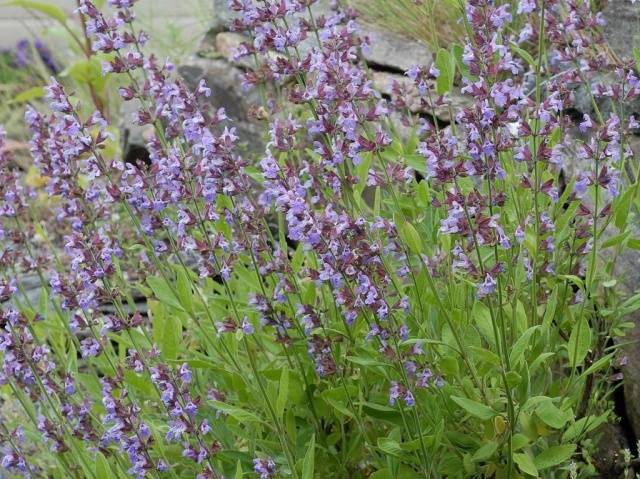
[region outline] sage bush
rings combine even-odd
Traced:
[[[601,16],[584,0],[525,0],[501,4],[488,0],[459,2],[466,43],[439,50],[433,65],[417,65],[406,73],[412,84],[397,84],[389,98],[376,93],[361,54],[370,44],[359,32],[356,10],[337,2],[319,14],[314,0],[229,0],[236,17],[231,28],[247,36],[235,57],[245,65],[243,87],[259,90],[264,104],[254,115],[265,126],[266,150],[245,150],[224,110],[208,107],[211,91],[203,81],[191,91],[170,63],[144,51],[148,36],[135,26],[134,0],[109,0],[109,15],[89,0],[80,0],[76,14],[82,18],[92,54],[123,100],[137,105],[133,123],[151,128],[148,164],[124,162],[108,121],[69,86],[51,78],[44,107],[29,105],[24,118],[31,131],[30,155],[39,177],[28,181],[7,151],[1,154],[1,316],[2,467],[12,475],[57,478],[292,478],[596,477],[592,458],[600,428],[616,421],[611,397],[625,359],[618,349],[640,303],[640,294],[626,294],[614,272],[623,251],[640,248],[633,226],[638,208],[638,165],[629,142],[640,126],[630,112],[640,93],[635,64],[611,53],[600,34]],[[451,125],[412,113],[409,101],[451,110]],[[596,114],[570,117],[578,89],[585,88]],[[459,85],[466,101],[453,105],[450,94]],[[36,279],[36,296],[25,286]]]

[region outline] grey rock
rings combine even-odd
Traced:
[[[39,304],[42,290],[42,285],[39,276],[35,273],[20,275],[17,279],[19,288],[21,294],[18,295],[19,301],[25,306],[27,302],[31,305],[35,307]]]
[[[231,62],[234,52],[243,41],[246,41],[246,37],[238,33],[230,32],[219,32],[215,37],[215,47],[216,51],[220,53],[224,57]]]
[[[635,322],[635,328],[628,332],[623,341],[622,352],[627,358],[627,363],[622,369],[624,379],[623,383],[626,414],[636,436],[640,438],[640,313],[636,312],[632,317],[627,319]],[[627,297],[640,291],[640,255],[638,251],[627,248],[622,252],[616,264],[613,276],[618,279],[618,284],[621,293]],[[633,217],[629,218],[629,222],[632,226],[632,237],[636,238],[640,237],[640,219],[637,215],[632,213]]]
[[[144,146],[149,138],[149,130],[153,131],[153,127],[149,127],[148,125],[142,126],[139,125],[132,120],[135,114],[141,107],[139,100],[130,100],[122,103],[121,112],[122,123],[121,128],[126,134],[126,146],[136,145],[137,146]]]
[[[590,89],[593,90],[593,88],[582,84],[574,91],[574,108],[579,112],[583,114],[589,114],[592,118],[596,118],[596,114]],[[605,119],[612,113],[619,114],[619,102],[606,97],[594,97],[598,109]],[[624,112],[625,116],[634,115],[640,118],[640,99],[637,99],[625,106]],[[594,86],[598,84],[609,85],[614,85],[617,81],[613,76],[598,75],[593,78],[591,84]]]
[[[214,18],[211,24],[211,29],[217,33],[221,31],[228,30],[229,25],[238,17],[238,13],[230,9],[228,6],[227,0],[213,0],[213,12]],[[315,19],[316,18],[322,15],[327,15],[330,11],[330,2],[327,0],[321,0],[312,5],[312,13]],[[304,13],[305,17],[307,15],[305,11]]]
[[[624,341],[631,343],[624,346],[623,350],[628,359],[627,365],[623,367],[624,382],[623,382],[626,414],[636,437],[640,435],[640,334],[640,318],[636,318],[636,325],[634,329],[630,331]],[[635,261],[637,271],[638,259],[636,256]]]
[[[605,40],[613,52],[621,59],[633,59],[633,47],[640,47],[640,7],[628,0],[610,0],[603,2],[603,14],[606,24],[603,30]],[[593,116],[595,114],[590,94],[586,86],[581,86],[575,93],[576,109],[582,113],[586,113]],[[597,98],[598,107],[606,118],[614,110],[614,106],[609,99]],[[626,116],[634,113],[637,117],[640,112],[640,101],[635,101],[625,112]],[[602,76],[595,81],[606,83],[616,81]]]
[[[369,51],[365,52],[364,56],[366,61],[374,66],[380,66],[401,72],[403,73],[415,65],[430,65],[433,61],[433,56],[430,50],[423,44],[399,34],[366,25],[362,27],[365,35],[368,36],[371,44]]]
[[[627,358],[627,363],[622,369],[624,377],[623,384],[626,415],[636,437],[640,437],[640,310],[626,320],[635,322],[635,328],[628,332],[626,337],[622,338],[622,352]],[[629,248],[625,248],[616,262],[613,277],[617,279],[620,292],[625,297],[629,297],[640,292],[640,251]],[[634,153],[631,166],[632,171],[637,171],[638,163],[640,156],[640,136],[630,136],[627,140]],[[628,221],[632,238],[640,238],[640,214],[632,209]],[[626,177],[624,182],[628,183]]]
[[[374,88],[384,95],[391,95],[394,81],[410,91],[410,96],[407,100],[412,111],[432,114],[441,120],[451,122],[450,109],[446,106],[436,106],[435,109],[423,106],[411,79],[400,73],[376,70],[374,65],[370,70]],[[201,46],[200,51],[205,52],[211,58],[223,58],[231,62],[235,51],[246,38],[241,34],[223,31],[214,35],[210,35]],[[459,90],[454,90],[451,95],[450,101],[454,110],[459,107],[467,104],[468,100],[460,94]],[[251,58],[243,58],[234,65],[244,68],[251,68],[255,66]],[[278,55],[274,52],[273,57]]]
[[[364,54],[364,59],[373,66],[381,67],[402,73],[415,65],[430,65],[434,59],[430,50],[423,44],[407,37],[369,24],[359,24],[361,35],[370,38],[370,47]],[[226,4],[226,0],[214,0],[214,21],[211,29],[213,33],[219,33],[226,30],[237,16],[236,12],[231,11]],[[331,13],[328,0],[321,0],[313,5],[312,12],[314,18]],[[302,54],[315,44],[316,40],[314,36],[310,35],[306,42],[299,47]],[[301,12],[301,16],[308,17],[308,12]]]
[[[194,57],[179,67],[179,72],[189,87],[195,88],[201,79],[205,79],[209,87],[214,91],[208,100],[211,105],[217,108],[224,108],[228,116],[232,121],[239,137],[248,151],[255,152],[264,151],[264,125],[250,120],[252,110],[258,109],[261,104],[258,92],[254,90],[243,91],[240,85],[242,81],[241,70],[224,59],[211,59]]]
[[[640,8],[628,0],[610,0],[605,3],[603,12],[606,23],[604,30],[606,40],[617,55],[631,58],[633,54],[632,50],[634,46],[640,46]]]
[[[601,477],[620,477],[623,467],[623,460],[621,451],[629,446],[625,438],[625,436],[619,424],[606,423],[591,434],[597,437],[596,449],[594,453],[593,461]]]

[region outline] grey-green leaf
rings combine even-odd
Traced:
[[[315,466],[315,435],[312,435],[307,448],[305,455],[303,464],[302,479],[313,479]]]
[[[576,444],[570,444],[566,445],[562,445],[550,447],[535,457],[534,462],[535,466],[539,470],[545,469],[551,467],[556,466],[568,460],[572,455],[576,448]]]
[[[480,419],[484,420],[488,420],[498,415],[498,413],[491,408],[485,405],[470,399],[456,396],[451,396],[451,399],[464,409],[470,414]]]
[[[568,345],[569,362],[571,366],[576,367],[582,363],[589,349],[591,341],[591,330],[588,323],[585,318],[581,318],[572,330]]]

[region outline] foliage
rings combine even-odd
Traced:
[[[406,73],[415,86],[397,86],[388,101],[373,90],[359,53],[367,46],[351,20],[355,12],[338,8],[316,18],[302,1],[230,1],[238,16],[233,27],[249,36],[236,55],[255,59],[256,67],[245,71],[243,85],[261,92],[266,151],[239,153],[237,133],[223,111],[206,106],[212,92],[203,81],[190,90],[170,65],[144,53],[148,35],[135,29],[132,0],[109,0],[116,13],[107,18],[90,0],[81,0],[79,9],[90,45],[85,60],[67,71],[99,95],[107,82],[118,84],[120,99],[137,103],[135,122],[156,132],[148,141],[150,165],[124,163],[99,100],[84,106],[55,78],[46,89],[47,109],[27,106],[25,118],[31,132],[30,150],[38,178],[25,176],[0,143],[2,215],[0,394],[15,398],[23,410],[0,422],[4,470],[25,476],[93,478],[120,477],[342,477],[346,478],[481,477],[589,477],[596,474],[589,450],[599,426],[615,420],[610,399],[621,358],[614,344],[631,325],[629,315],[640,308],[640,293],[625,294],[614,275],[616,261],[626,248],[637,249],[638,169],[627,139],[640,126],[624,106],[640,97],[640,82],[630,64],[614,64],[598,36],[599,19],[586,2],[522,0],[511,10],[487,0],[469,0],[465,7],[466,44],[439,50],[434,65],[416,66]],[[420,118],[408,101],[418,95],[423,105],[447,104],[456,81],[468,99],[449,127]],[[594,119],[585,114],[576,133],[565,115],[580,84],[593,94]],[[35,280],[37,295],[26,287]]]

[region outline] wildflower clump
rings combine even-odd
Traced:
[[[295,477],[513,477],[595,473],[590,451],[601,424],[614,421],[610,380],[621,360],[614,341],[629,327],[628,316],[640,307],[638,296],[617,291],[613,274],[620,252],[637,244],[630,225],[637,212],[637,168],[628,138],[638,127],[625,106],[639,97],[640,85],[633,65],[610,56],[598,31],[603,22],[586,1],[523,0],[514,5],[468,0],[460,11],[466,44],[442,50],[434,64],[413,66],[405,75],[413,82],[385,98],[375,89],[361,54],[371,46],[359,33],[358,12],[335,1],[327,8],[314,0],[231,0],[232,29],[245,36],[234,58],[255,65],[244,70],[242,88],[258,90],[264,101],[265,151],[243,151],[233,121],[207,101],[217,94],[202,81],[191,90],[170,64],[146,53],[147,34],[136,29],[133,0],[109,0],[115,13],[107,15],[89,0],[81,0],[77,10],[104,75],[119,79],[119,98],[136,106],[132,122],[153,130],[146,143],[150,164],[125,162],[117,152],[109,123],[56,78],[47,87],[46,108],[28,107],[25,117],[31,132],[30,154],[45,186],[33,188],[7,152],[0,153],[2,209],[0,380],[2,397],[13,396],[22,408],[20,419],[1,421],[2,467],[28,477]],[[412,88],[422,104],[446,106],[451,112],[451,125],[411,113],[402,93]],[[575,128],[569,116],[578,88],[587,85],[595,111]],[[455,110],[451,98],[456,82],[467,100]],[[38,278],[36,298],[24,287],[25,278]],[[614,106],[603,113],[602,99]]]

